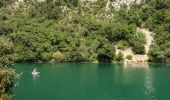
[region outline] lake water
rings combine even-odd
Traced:
[[[47,64],[27,63],[14,64],[14,67],[19,72],[23,72],[18,86],[14,88],[13,93],[13,100],[170,100],[170,66],[168,65],[155,64],[145,65],[134,65],[112,64],[77,64],[73,63],[55,64],[51,64],[45,63]],[[31,72],[35,66],[41,72],[39,76],[32,76]]]

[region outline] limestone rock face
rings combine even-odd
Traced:
[[[120,6],[126,5],[129,9],[130,7],[130,5],[135,4],[140,4],[146,1],[144,0],[105,0],[107,1],[106,6],[106,10],[109,10],[110,6],[114,7],[117,11],[118,10],[122,7]],[[96,2],[99,0],[81,0],[79,1],[86,2]]]
[[[106,2],[105,10],[109,10],[111,8],[115,8],[115,10],[119,10],[123,5],[128,6],[126,7],[130,8],[130,5],[135,4],[140,4],[145,2],[145,0],[105,0]],[[94,3],[95,2],[100,1],[98,0],[80,0],[80,2]],[[15,4],[17,6],[19,3],[25,1],[23,0],[17,0]],[[44,0],[36,0],[40,2],[46,1]],[[54,1],[56,0],[52,0]]]
[[[141,3],[146,1],[144,0],[114,0],[112,3],[112,5],[117,9],[121,9],[119,8],[123,5],[127,5],[125,6],[130,7],[130,5],[135,4],[141,4]]]

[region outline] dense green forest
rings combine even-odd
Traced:
[[[19,5],[12,3],[16,0],[1,0],[0,5],[0,32],[1,38],[7,39],[12,42],[14,47],[13,50],[14,57],[13,61],[20,62],[27,61],[60,62],[64,61],[71,62],[114,62],[118,60],[120,55],[116,56],[115,51],[115,45],[117,44],[119,48],[123,49],[131,46],[136,54],[144,54],[145,50],[144,45],[146,41],[145,36],[141,33],[136,32],[137,27],[142,27],[147,28],[156,33],[154,37],[155,41],[151,48],[149,53],[150,61],[155,62],[169,62],[170,52],[169,54],[170,42],[170,23],[170,0],[149,0],[145,3],[140,5],[132,5],[129,11],[126,7],[122,7],[118,12],[111,8],[108,12],[104,8],[106,4],[107,0],[99,0],[98,2],[87,4],[81,2],[77,0],[55,0],[55,2],[51,0],[47,0],[43,2],[38,2],[30,0],[25,0]]]
[[[43,2],[39,2],[35,0],[25,0],[21,3],[16,3],[15,4],[16,0],[0,0],[0,69],[0,94],[1,98],[8,98],[8,94],[13,84],[16,79],[16,73],[11,69],[7,69],[5,66],[8,61],[21,62],[115,62],[123,60],[122,54],[120,52],[117,56],[115,53],[115,45],[117,45],[119,49],[124,49],[131,46],[136,54],[145,54],[145,50],[144,45],[146,41],[144,34],[136,32],[138,27],[146,28],[155,33],[154,38],[154,43],[151,47],[149,53],[149,61],[153,62],[157,62],[166,63],[170,62],[170,0],[148,0],[144,3],[139,5],[132,5],[129,10],[125,5],[118,11],[117,11],[112,8],[109,10],[105,10],[107,0],[99,0],[93,3],[84,3],[77,0],[47,0]]]

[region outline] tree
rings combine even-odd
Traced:
[[[128,55],[127,54],[126,59],[131,60],[133,59],[132,55]]]
[[[0,8],[8,5],[9,4],[13,3],[15,0],[0,0]]]
[[[61,62],[65,59],[64,55],[60,52],[58,52],[60,51],[56,52],[53,54],[53,58],[54,62]]]
[[[112,38],[115,42],[123,40],[127,40],[133,36],[134,34],[135,36],[136,30],[136,26],[132,24],[128,25],[127,23],[117,23],[119,24],[115,24],[112,31]]]
[[[145,54],[145,47],[144,46],[146,42],[146,38],[144,34],[142,33],[137,33],[134,35],[130,38],[129,37],[129,42],[133,48],[134,52],[137,54]]]
[[[97,51],[97,58],[98,62],[111,62],[116,58],[115,53],[114,49],[115,51],[115,49],[113,45],[109,44],[101,44]]]
[[[12,49],[13,45],[6,37],[1,37],[0,35],[0,49],[1,47],[0,52],[0,99],[3,100],[7,100],[11,99],[11,95],[10,95],[12,87],[13,87],[15,83],[17,78],[18,78],[18,76],[15,71],[15,70],[7,68],[6,65],[9,61],[11,58]]]
[[[13,44],[10,42],[8,38],[0,36],[0,49],[1,47],[0,52],[0,66],[2,66],[6,64],[6,62],[7,64],[9,60],[13,58],[10,58],[13,56],[11,55],[13,51],[12,47],[13,49]]]
[[[119,63],[120,62],[124,60],[124,54],[121,52],[119,52],[116,59]]]

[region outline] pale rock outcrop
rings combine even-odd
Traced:
[[[113,0],[115,1],[111,0],[113,1],[109,0],[108,1],[106,5],[106,10],[109,10],[111,5],[113,7],[116,9],[114,10],[118,10],[122,7],[120,6],[124,6],[124,5],[128,7],[129,9],[131,5],[134,4],[140,4],[146,1],[144,0]]]
[[[130,5],[135,4],[140,4],[146,1],[144,0],[105,0],[107,1],[105,9],[108,10],[110,10],[111,7],[115,8],[115,10],[118,10],[122,7],[120,6],[124,6],[124,5],[128,7],[129,9],[130,7]],[[91,3],[96,2],[99,0],[81,0],[79,1],[86,2],[93,2]]]
[[[154,42],[154,37],[153,39],[154,33],[150,31],[147,29],[137,28],[137,32],[141,32],[145,34],[146,39],[145,48],[146,53],[142,55],[136,54],[134,54],[133,50],[132,52],[132,48],[128,48],[124,50],[118,49],[116,45],[115,47],[117,56],[119,52],[122,52],[124,55],[124,59],[126,59],[127,55],[131,55],[132,57],[132,61],[135,62],[147,62],[149,59],[148,55],[147,55],[149,51],[150,47]]]

